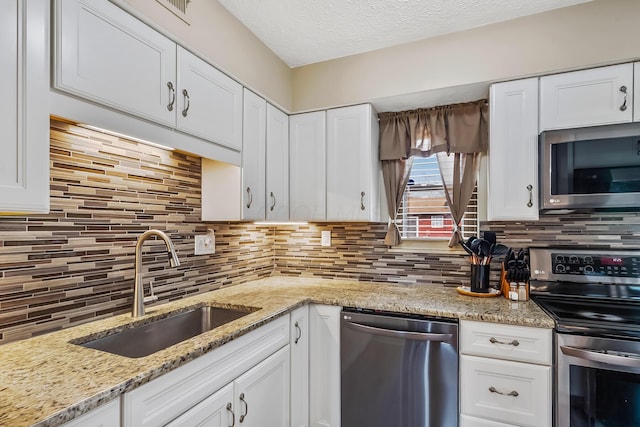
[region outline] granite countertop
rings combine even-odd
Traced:
[[[150,318],[199,305],[238,306],[255,307],[260,309],[237,320],[145,357],[132,359],[78,346],[68,342],[88,336],[98,336],[105,331],[124,327],[134,321],[129,314],[116,316],[41,336],[0,346],[0,425],[21,426],[57,426],[155,378],[185,363],[306,303],[316,303],[365,308],[387,311],[492,322],[553,329],[555,323],[533,302],[513,303],[503,298],[477,298],[458,294],[454,288],[418,285],[400,285],[340,280],[275,276],[147,308],[147,316],[134,320],[141,323]]]

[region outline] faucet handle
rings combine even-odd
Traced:
[[[153,280],[152,278],[149,284],[150,290],[150,294],[148,297],[144,297],[143,300],[144,303],[154,302],[158,300],[158,296],[155,295],[153,287]]]

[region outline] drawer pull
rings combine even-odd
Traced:
[[[240,399],[241,403],[244,403],[245,409],[244,414],[241,413],[239,420],[240,423],[243,423],[244,420],[248,414],[248,403],[246,402],[244,393],[241,393],[239,397],[239,401]]]
[[[297,331],[297,335],[294,342],[296,344],[298,343],[302,336],[302,332],[300,326],[299,327],[299,322],[296,321],[295,323],[295,327]]]
[[[628,94],[627,91],[627,87],[623,85],[619,89],[620,92],[624,94],[624,101],[622,105],[619,107],[620,111],[626,111],[627,107],[627,98]]]
[[[229,402],[226,407],[226,410],[231,413],[232,417],[232,424],[228,427],[234,427],[235,425],[235,414],[233,410],[232,409],[232,404]]]
[[[506,342],[500,341],[493,337],[491,337],[489,341],[493,344],[499,343],[497,344],[511,345],[515,347],[519,345],[520,343],[516,340],[515,339],[510,342]]]
[[[496,393],[501,395],[517,397],[519,396],[519,393],[518,392],[514,390],[508,393],[501,392],[496,389],[496,388],[492,386],[487,389],[492,393]]]

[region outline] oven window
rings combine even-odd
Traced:
[[[571,365],[570,370],[570,413],[571,427],[621,427],[640,426],[640,374],[629,373]]]
[[[565,143],[553,144],[551,154],[552,170],[551,194],[556,195],[585,194],[603,194],[640,192],[640,142],[638,137],[622,137],[605,140],[590,140],[574,141]]]

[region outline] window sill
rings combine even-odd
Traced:
[[[390,248],[388,252],[395,253],[421,253],[436,254],[459,255],[467,255],[465,251],[459,246],[452,248],[448,247],[448,240],[422,240],[414,239],[416,240],[407,239],[402,241],[399,245]]]

